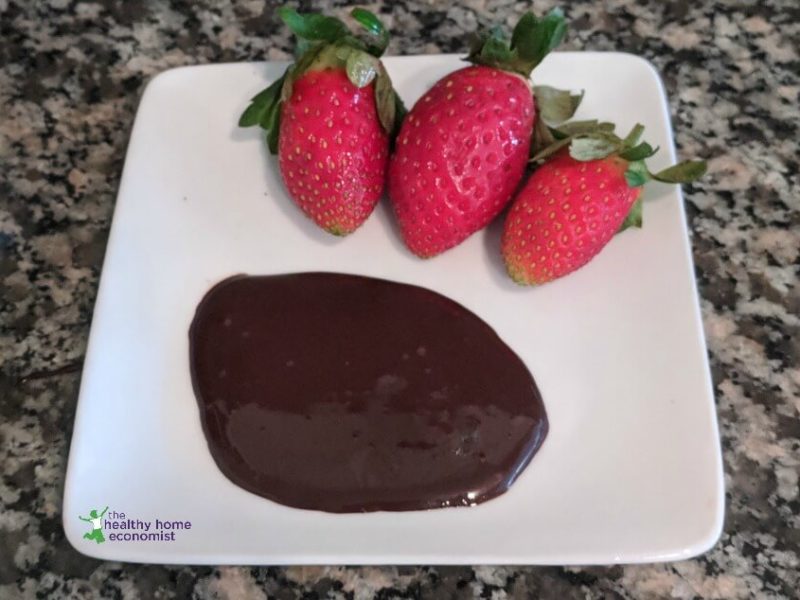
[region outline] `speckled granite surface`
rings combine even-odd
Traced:
[[[230,2],[16,2],[0,0],[0,463],[0,598],[63,596],[265,598],[541,597],[546,598],[796,598],[800,587],[800,414],[800,194],[798,190],[798,131],[800,8],[794,0],[751,2],[637,2],[630,0],[571,2],[567,11],[573,25],[568,47],[635,52],[653,61],[665,76],[680,150],[684,156],[711,157],[709,177],[685,189],[722,432],[727,490],[727,513],[724,536],[715,549],[700,559],[665,565],[578,569],[497,567],[401,568],[201,568],[123,565],[83,558],[66,543],[60,524],[61,493],[83,354],[127,139],[142,87],[153,74],[176,65],[286,57],[290,40],[263,1]],[[497,20],[510,22],[529,5],[523,2],[472,0],[456,6],[440,0],[398,1],[385,19],[394,27],[393,54],[463,50],[461,32]]]

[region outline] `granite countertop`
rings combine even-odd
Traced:
[[[199,63],[288,58],[291,43],[268,1],[85,2],[0,0],[0,439],[0,598],[59,596],[277,598],[533,597],[552,598],[795,598],[800,585],[800,401],[800,196],[798,192],[798,123],[800,11],[795,0],[688,2],[583,1],[566,3],[572,27],[568,48],[635,52],[654,62],[664,76],[681,155],[710,158],[710,175],[685,191],[722,436],[727,497],[725,529],[720,543],[702,558],[669,564],[591,568],[464,567],[372,567],[210,568],[127,565],[95,561],[76,553],[65,540],[60,519],[63,478],[89,324],[128,137],[142,88],[153,75],[170,67]],[[408,0],[370,4],[383,12],[394,33],[390,54],[464,51],[463,33],[495,21],[512,22],[529,4],[510,0],[468,0],[458,5],[441,0]]]

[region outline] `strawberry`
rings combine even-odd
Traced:
[[[561,138],[537,156],[535,160],[553,157],[536,170],[516,197],[506,218],[502,239],[502,253],[509,275],[518,283],[526,285],[542,284],[566,275],[580,268],[596,256],[615,234],[629,227],[641,227],[642,218],[641,188],[650,178],[669,183],[693,181],[705,172],[705,162],[686,161],[653,175],[647,169],[643,160],[658,151],[645,142],[637,143],[644,129],[639,125],[623,140],[613,135],[613,125],[590,123],[575,124],[553,132]]]
[[[383,192],[391,135],[404,114],[404,109],[379,58],[388,43],[388,34],[376,17],[364,9],[354,9],[350,15],[366,29],[369,39],[365,40],[352,35],[341,20],[313,13],[302,15],[291,9],[282,8],[279,15],[300,40],[298,59],[279,80],[254,97],[240,118],[239,126],[259,125],[266,131],[270,152],[278,154],[280,173],[290,196],[303,212],[322,228],[335,235],[346,235],[358,228],[369,216]]]
[[[522,178],[528,160],[532,133],[537,117],[537,104],[527,79],[531,71],[563,37],[566,27],[562,12],[555,10],[539,21],[532,13],[524,15],[515,28],[509,44],[497,30],[480,38],[466,59],[475,65],[454,72],[441,79],[417,101],[401,127],[390,163],[388,190],[404,241],[412,252],[423,258],[434,256],[456,245],[488,224],[507,204]],[[540,91],[548,108],[540,107],[545,119],[559,122],[571,117],[580,98],[551,88],[533,88],[538,99]]]
[[[345,72],[339,69],[327,69],[319,71],[309,71],[295,81],[292,96],[283,106],[278,153],[280,170],[289,194],[305,213],[324,229],[336,235],[345,235],[355,230],[371,213],[383,191],[388,157],[388,134],[378,121],[374,98],[373,83],[359,89],[349,81]]]

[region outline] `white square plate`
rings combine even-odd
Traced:
[[[68,539],[80,552],[104,559],[163,563],[314,564],[443,564],[450,563],[581,564],[682,559],[709,549],[721,533],[724,500],[720,450],[714,404],[680,189],[654,184],[647,188],[643,229],[618,236],[593,262],[573,275],[536,289],[519,288],[506,277],[500,260],[498,223],[436,259],[420,261],[403,248],[385,201],[358,232],[342,240],[319,231],[288,199],[259,131],[238,129],[235,122],[250,97],[283,72],[283,63],[249,63],[179,68],[160,75],[147,86],[132,133],[97,300],[74,429],[64,500],[64,525]],[[542,449],[509,492],[478,507],[409,512],[338,515],[283,507],[238,488],[219,472],[206,446],[189,375],[187,332],[197,304],[213,283],[236,273],[263,274],[322,270],[355,273],[425,286],[453,298],[487,321],[527,364],[541,388],[552,428]],[[630,54],[584,53],[554,53],[534,73],[536,82],[587,91],[578,118],[595,117],[616,121],[623,132],[639,121],[647,126],[646,139],[663,149],[651,166],[659,169],[675,159],[664,89],[650,64]],[[176,532],[174,541],[122,541],[107,539],[102,544],[82,537],[92,526],[78,518],[104,506],[131,519],[191,521],[191,529]],[[408,106],[440,77],[464,64],[456,55],[387,58],[385,64]]]

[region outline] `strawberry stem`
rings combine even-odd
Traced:
[[[629,134],[625,137],[623,141],[623,145],[627,147],[631,147],[635,146],[641,137],[644,132],[644,126],[638,122],[632,129]]]

